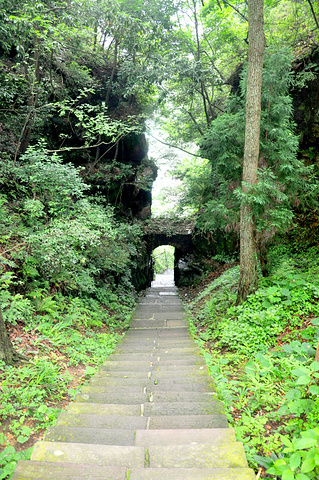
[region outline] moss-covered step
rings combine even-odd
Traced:
[[[167,415],[171,416],[178,415],[224,415],[224,406],[222,402],[215,402],[211,401],[209,402],[182,402],[152,403],[148,403],[144,404],[144,415],[152,417],[152,416]]]
[[[212,428],[221,428],[228,429],[228,424],[227,419],[225,415],[206,415],[198,414],[200,415],[190,414],[183,415],[176,414],[178,415],[165,415],[151,416],[148,423],[149,430],[174,429],[189,429]]]
[[[109,428],[99,428],[88,426],[84,427],[74,426],[63,426],[59,425],[49,428],[45,436],[45,441],[51,441],[73,443],[84,443],[104,445],[133,446],[135,443],[135,434],[134,429],[128,430],[129,429]]]
[[[20,461],[18,464],[13,476],[12,475],[11,480],[89,480],[127,480],[126,471],[126,467],[98,466],[100,465],[87,465],[80,463],[78,464],[62,463]]]
[[[199,444],[213,443],[218,444],[236,442],[234,429],[228,428],[229,429],[221,428],[203,428],[199,429],[177,429],[155,430],[136,430],[135,445],[147,447],[153,445],[176,445],[201,443]]]
[[[177,469],[149,468],[145,469],[134,468],[130,473],[129,480],[255,480],[255,475],[252,469],[244,468],[209,468],[199,469],[193,468],[187,469],[183,468]]]
[[[145,450],[143,447],[129,446],[104,445],[81,443],[70,443],[42,441],[36,444],[32,453],[31,460],[36,461],[41,461],[59,463],[80,463],[96,465],[115,466],[120,466],[129,468],[138,467],[144,467],[145,461]]]
[[[71,402],[67,409],[67,412],[75,415],[80,414],[95,414],[99,413],[99,415],[122,416],[141,416],[141,405],[139,404],[134,405],[130,404],[124,404],[120,405],[114,404],[98,404],[89,402],[85,403]]]
[[[139,416],[127,416],[105,415],[99,415],[97,409],[95,414],[90,414],[74,413],[64,412],[59,415],[56,426],[64,426],[81,427],[101,429],[121,429],[138,430],[147,428],[148,418]]]
[[[148,446],[149,463],[150,467],[163,468],[247,468],[247,462],[244,450],[242,444],[238,443],[229,443],[213,444],[210,443],[206,444],[169,445],[155,446]]]

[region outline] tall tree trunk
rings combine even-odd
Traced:
[[[1,308],[0,309],[0,360],[5,362],[5,364],[9,365],[13,363],[14,361],[14,351],[6,330],[4,321]]]
[[[257,181],[257,174],[259,153],[261,106],[261,93],[263,61],[265,46],[263,7],[264,0],[248,0],[249,41],[248,62],[248,70],[246,100],[246,116],[245,139],[243,168],[242,185],[242,193],[247,193]],[[237,299],[236,303],[238,304],[244,301],[248,295],[254,292],[258,287],[257,264],[257,252],[255,234],[255,221],[252,215],[251,205],[243,198],[241,203],[240,220],[240,276]]]

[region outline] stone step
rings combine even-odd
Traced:
[[[96,465],[116,466],[120,466],[129,468],[138,467],[144,468],[145,460],[145,451],[144,447],[130,446],[104,445],[83,443],[77,443],[55,442],[42,441],[35,444],[30,460],[39,461],[63,463],[80,463]]]
[[[247,468],[247,462],[242,444],[238,443],[231,443],[211,444],[206,444],[169,445],[153,446],[148,446],[149,463],[150,467],[161,468]]]
[[[95,414],[74,413],[64,412],[59,415],[56,426],[67,426],[102,429],[120,429],[137,430],[146,429],[147,427],[148,418],[139,416],[125,416],[107,415],[103,415],[96,411]]]
[[[201,414],[197,415],[191,414],[182,415],[176,414],[178,415],[171,415],[151,416],[148,425],[150,430],[175,429],[188,429],[211,428],[219,428],[228,429],[228,424],[227,419],[225,415],[213,415],[215,414],[205,415]]]
[[[112,428],[98,428],[91,426],[84,427],[66,426],[57,425],[59,426],[50,427],[45,436],[45,441],[65,442],[72,443],[84,443],[104,445],[133,446],[135,443],[135,434],[134,429],[129,430],[127,429],[120,429],[116,427]]]
[[[112,386],[110,387],[98,385],[91,385],[89,386],[84,386],[80,395],[84,398],[88,395],[91,397],[101,397],[102,401],[105,399],[105,403],[127,403],[128,399],[137,397],[143,399],[140,403],[149,402],[159,403],[168,402],[186,402],[190,403],[195,402],[212,402],[218,405],[222,403],[216,399],[216,392],[208,391],[204,392],[180,391],[176,392],[162,390],[158,389],[156,385],[153,385],[154,388],[149,387],[149,389],[138,386],[119,386],[115,388]]]
[[[137,354],[140,352],[147,355],[147,354],[152,355],[156,354],[157,355],[166,354],[166,355],[170,354],[173,356],[190,355],[194,354],[200,356],[201,354],[199,348],[195,346],[191,347],[165,347],[165,345],[158,347],[151,346],[149,347],[145,347],[138,344],[137,345],[125,346],[119,346],[114,353],[119,354],[123,353],[130,354]]]
[[[144,447],[132,446],[104,445],[97,444],[79,443],[53,442],[42,441],[37,443],[34,448],[31,459],[35,461],[41,461],[63,463],[80,463],[97,465],[122,466],[129,468],[139,467],[164,468],[247,468],[247,462],[242,444],[236,443],[206,444],[192,444],[149,446],[146,450]]]
[[[105,394],[92,393],[88,391],[87,393],[82,392],[75,396],[75,401],[78,402],[101,403],[105,404],[109,403],[114,404],[121,404],[123,405],[128,404],[128,405],[132,404],[139,405],[149,401],[148,395],[141,393],[129,393],[124,396],[120,394],[115,393]]]
[[[161,312],[156,308],[144,308],[144,309],[140,311],[136,314],[134,314],[132,319],[133,321],[138,320],[147,320],[152,321],[159,320],[164,320],[164,321],[169,319],[171,320],[175,319],[176,320],[187,319],[187,314],[184,310],[180,309],[180,311]],[[130,325],[131,327],[131,322]]]
[[[130,329],[142,329],[147,328],[147,329],[151,328],[155,329],[163,327],[168,327],[166,328],[175,327],[183,327],[187,328],[188,326],[187,321],[179,318],[158,318],[153,320],[151,319],[133,319],[130,324]]]
[[[31,480],[35,479],[40,480],[104,480],[125,480],[127,479],[125,467],[117,467],[93,465],[86,465],[82,463],[75,464],[69,463],[57,463],[34,461],[19,461],[19,462],[11,480]]]
[[[227,443],[236,442],[234,429],[227,429],[223,428],[217,429],[213,428],[209,429],[178,429],[156,430],[137,430],[136,432],[135,445],[147,447],[153,445],[176,445],[200,443],[204,444],[211,443]]]
[[[135,338],[128,341],[123,342],[118,345],[118,348],[123,346],[128,347],[132,346],[136,347],[137,346],[141,347],[141,352],[146,355],[147,353],[142,352],[142,350],[145,345],[150,346],[154,348],[160,348],[165,349],[175,347],[193,347],[196,345],[194,341],[186,337],[180,340],[175,339],[171,340],[165,339],[159,339],[155,337],[150,340],[139,341]],[[124,351],[123,354],[127,354]],[[114,351],[117,352],[117,349]]]
[[[124,379],[120,378],[114,379],[108,377],[104,378],[103,376],[97,376],[91,379],[90,386],[97,386],[113,387],[113,389],[124,386],[136,386],[144,389],[145,387],[148,394],[152,391],[156,392],[157,390],[164,391],[187,392],[200,392],[215,391],[215,387],[213,383],[208,380],[197,379],[192,381],[181,381],[184,379],[176,379],[176,382],[168,380],[161,380],[159,381],[150,379],[143,382],[139,379]]]
[[[154,355],[153,357],[149,356],[144,359],[130,359],[120,358],[116,359],[112,358],[103,363],[103,365],[108,366],[121,366],[124,368],[133,364],[137,366],[150,366],[159,367],[169,365],[177,366],[178,365],[185,365],[189,366],[198,365],[205,365],[201,357],[197,358],[196,356],[189,356],[183,359],[183,356],[179,356],[172,359],[166,354],[166,356],[158,356]]]
[[[149,371],[157,372],[158,375],[163,374],[161,375],[169,374],[169,377],[175,371],[175,376],[179,374],[183,375],[194,376],[199,375],[203,375],[207,376],[208,372],[206,366],[201,364],[197,365],[185,365],[171,364],[173,365],[166,364],[159,366],[153,365],[153,366],[146,364],[140,365],[136,365],[133,363],[126,365],[119,364],[117,365],[108,364],[106,361],[100,368],[101,371],[112,372],[122,372],[123,376],[128,375],[132,372],[131,375],[136,372],[151,372]]]
[[[160,468],[147,468],[143,469],[135,468],[130,472],[130,480],[255,480],[256,477],[253,470],[246,468],[203,468],[199,469],[195,468],[172,468],[168,469]]]
[[[127,338],[136,338],[141,337],[139,338],[143,339],[147,337],[154,338],[152,337],[161,338],[192,338],[189,331],[189,328],[186,329],[177,327],[175,328],[163,328],[156,331],[152,329],[147,329],[147,328],[140,332],[133,330],[128,330],[128,331],[123,338],[124,341]]]
[[[120,405],[114,404],[104,404],[88,403],[80,402],[81,403],[75,402],[70,403],[67,409],[67,413],[74,414],[92,414],[94,415],[98,413],[103,416],[108,416],[106,415],[115,416],[141,416],[141,405],[139,404],[135,405],[131,404],[124,404]]]
[[[173,305],[170,301],[165,303],[149,304],[145,303],[136,308],[133,315],[133,318],[145,318],[143,317],[139,317],[139,315],[144,315],[146,311],[147,312],[159,313],[166,312],[170,313],[173,312],[179,312],[183,314],[185,314],[185,309],[181,303],[176,301]]]
[[[154,364],[158,366],[170,364],[177,365],[205,365],[204,360],[202,357],[192,355],[168,357],[166,353],[165,356],[152,355],[154,356],[147,355],[143,356],[139,354],[128,354],[126,355],[114,354],[103,364],[107,365],[111,362],[118,362],[118,364],[125,365],[124,361],[125,362],[133,363],[140,362]]]
[[[171,416],[178,415],[224,415],[224,407],[222,402],[214,401],[208,402],[183,402],[151,403],[144,403],[144,416],[162,416],[167,415]]]
[[[228,429],[228,423],[225,415],[173,415],[153,416],[149,417],[140,415],[145,414],[144,405],[140,406],[136,416],[114,415],[108,414],[109,410],[107,405],[81,403],[79,404],[71,404],[67,412],[62,412],[58,419],[57,424],[62,426],[71,423],[75,426],[80,426],[85,427],[90,426],[98,428],[123,428],[142,429],[147,427],[151,430],[172,429],[204,429],[219,428]],[[135,408],[137,406],[130,406]]]

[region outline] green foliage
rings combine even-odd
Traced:
[[[159,274],[163,273],[166,269],[173,269],[174,267],[174,247],[166,245],[165,246],[161,246],[157,248],[153,251],[153,257],[155,261],[155,273]]]
[[[203,138],[201,144],[201,152],[210,159],[212,167],[211,183],[217,187],[212,191],[212,199],[208,200],[200,222],[201,228],[214,230],[218,227],[232,229],[238,223],[241,200],[247,201],[252,207],[252,213],[256,221],[257,231],[261,232],[263,239],[270,238],[276,232],[286,230],[293,220],[293,203],[299,201],[304,206],[316,203],[315,194],[318,185],[312,174],[312,167],[306,167],[297,157],[298,139],[294,132],[294,126],[291,121],[292,113],[292,101],[287,91],[293,80],[290,72],[291,58],[287,49],[282,49],[275,52],[268,51],[264,65],[262,95],[262,108],[258,181],[244,196],[239,187],[241,177],[245,119],[244,112],[245,97],[244,93],[231,98],[228,104],[227,112],[213,121],[207,133]],[[245,69],[241,81],[241,93],[246,91]]]
[[[4,449],[0,454],[0,479],[3,480],[3,479],[10,478],[14,471],[19,460],[28,460],[30,459],[33,447],[26,450],[22,450],[17,452],[14,447],[10,445],[5,447]]]
[[[318,303],[319,269],[317,247],[293,253],[291,246],[282,244],[272,248],[269,253],[270,267],[270,277],[262,280],[260,288],[239,307],[234,306],[238,276],[238,267],[231,268],[205,288],[189,306],[192,313],[193,330],[205,350],[204,355],[216,384],[219,396],[225,403],[228,420],[235,428],[237,439],[243,442],[248,460],[252,467],[262,465],[270,476],[276,476],[283,479],[302,480],[318,478],[318,430],[317,425],[319,410],[319,364],[314,358],[319,338]]]

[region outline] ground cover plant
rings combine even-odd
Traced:
[[[220,398],[225,403],[229,423],[235,428],[237,439],[243,442],[250,465],[264,478],[276,478],[286,480],[300,480],[317,479],[319,475],[319,360],[316,356],[316,350],[319,339],[319,262],[316,247],[297,252],[285,245],[281,245],[272,248],[269,254],[270,277],[261,279],[258,290],[241,305],[235,306],[239,267],[235,265],[207,285],[200,292],[198,285],[194,296],[191,288],[182,292],[191,300],[188,304],[193,332],[203,348],[210,372],[214,378]]]
[[[25,357],[26,361],[19,366],[10,366],[0,363],[1,418],[0,441],[2,445],[0,453],[0,479],[10,478],[18,460],[30,458],[33,444],[42,437],[48,427],[54,424],[60,412],[79,391],[80,387],[94,374],[97,368],[113,350],[128,322],[128,306],[123,305],[123,299],[113,295],[113,319],[117,318],[118,326],[113,322],[105,323],[102,319],[111,313],[100,303],[89,307],[79,297],[45,296],[43,292],[30,301],[21,295],[16,297],[4,311],[11,340],[16,349]],[[122,310],[122,322],[120,322],[119,310]],[[14,308],[16,321],[12,321]]]

